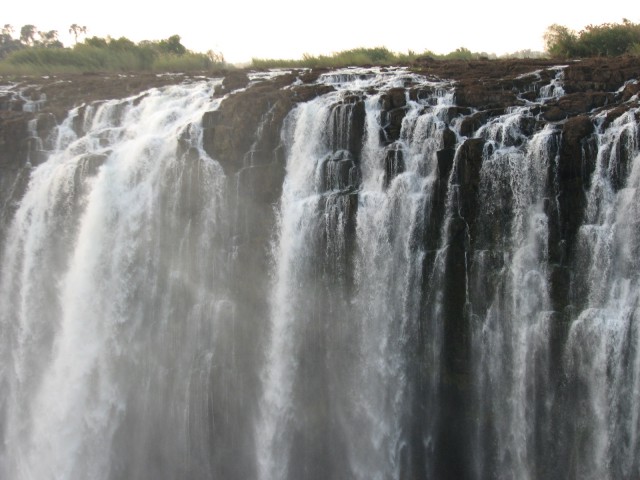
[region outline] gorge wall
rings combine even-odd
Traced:
[[[640,477],[640,358],[639,297],[640,67],[633,59],[591,60],[558,65],[547,61],[434,62],[426,59],[409,68],[366,68],[329,71],[232,72],[220,79],[174,76],[75,77],[24,81],[0,86],[0,359],[0,478],[192,479],[622,479]]]

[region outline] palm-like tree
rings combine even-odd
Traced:
[[[37,28],[33,25],[30,24],[22,26],[20,33],[20,41],[26,45],[33,45],[35,42],[35,36],[37,32]]]
[[[77,24],[73,23],[69,28],[69,33],[73,34],[74,36],[75,42],[77,45],[79,35],[88,33],[87,32],[87,27],[85,26],[81,26]]]
[[[63,47],[62,43],[58,39],[58,31],[54,30],[46,32],[39,31],[38,33],[41,39],[40,43],[46,47]]]

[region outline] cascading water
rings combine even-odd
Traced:
[[[77,110],[59,128],[57,149],[48,161],[32,172],[28,189],[15,216],[4,247],[0,305],[3,348],[3,423],[2,478],[174,478],[206,471],[205,456],[199,450],[210,426],[200,417],[205,414],[215,350],[227,334],[224,273],[226,260],[223,244],[228,226],[222,216],[224,187],[219,166],[202,152],[197,124],[205,110],[212,109],[209,84],[191,88],[177,87],[122,101],[114,101]],[[77,118],[86,130],[75,133],[71,127]]]
[[[640,425],[640,330],[638,326],[638,296],[640,289],[638,282],[639,240],[637,207],[640,183],[640,133],[637,109],[627,112],[598,134],[598,154],[591,187],[587,194],[588,203],[584,222],[579,232],[579,257],[585,260],[580,272],[585,296],[581,300],[581,309],[570,329],[565,354],[568,381],[577,391],[575,407],[579,418],[571,416],[570,427],[581,441],[574,446],[576,458],[575,473],[579,478],[632,478],[639,473],[638,436]]]
[[[575,221],[575,240],[567,234],[563,124],[541,121],[540,107],[563,96],[564,67],[558,67],[518,106],[480,118],[474,109],[456,106],[455,85],[395,69],[343,70],[319,76],[317,94],[303,98],[303,80],[294,81],[274,160],[264,161],[265,140],[282,105],[273,96],[243,143],[230,140],[223,106],[232,99],[212,97],[217,80],[151,90],[132,98],[91,104],[73,110],[47,142],[52,150],[46,162],[27,164],[28,186],[17,206],[4,205],[0,294],[0,477],[10,479],[275,479],[632,478],[640,475],[640,330],[637,325],[639,222],[637,218],[640,147],[637,107],[612,119],[606,112],[593,116],[596,130],[582,145],[585,165],[593,151],[593,174],[585,166],[584,216]],[[274,170],[284,175],[277,204],[250,214]],[[233,170],[207,147],[214,143],[246,146]],[[256,84],[284,76],[254,75]]]
[[[473,314],[474,376],[478,382],[477,400],[482,423],[478,438],[476,466],[479,479],[491,476],[487,463],[497,469],[500,478],[539,478],[540,473],[535,470],[535,460],[544,446],[539,444],[536,434],[548,439],[548,405],[538,397],[541,391],[549,391],[548,380],[549,361],[548,342],[552,308],[549,296],[548,217],[544,207],[549,208],[548,170],[554,160],[558,134],[551,125],[530,137],[523,131],[533,119],[528,107],[521,107],[498,118],[479,130],[477,135],[486,139],[480,176],[479,202],[483,207],[478,219],[476,250],[473,257],[470,279]],[[495,291],[487,291],[486,271],[500,271]]]

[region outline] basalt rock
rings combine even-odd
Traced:
[[[563,126],[561,143],[558,160],[557,174],[561,187],[558,198],[561,232],[561,237],[566,241],[567,255],[572,253],[578,227],[581,223],[586,200],[585,189],[589,186],[589,182],[595,166],[595,149],[588,143],[595,140],[590,137],[594,130],[594,126],[589,116],[583,115],[569,119]]]
[[[507,89],[500,83],[485,84],[471,83],[463,83],[456,87],[455,99],[457,104],[462,107],[471,107],[482,110],[500,108],[504,108],[508,106],[519,105],[520,101],[514,91]]]
[[[359,186],[360,180],[359,168],[350,152],[345,150],[341,150],[328,156],[322,163],[322,177],[323,181],[322,186],[322,191],[342,191],[346,190],[353,191]]]
[[[0,130],[0,167],[5,168],[21,168],[26,160],[26,152],[24,148],[24,139],[28,137],[28,121],[32,118],[31,114],[19,112],[7,111],[0,111],[0,124],[2,127]]]
[[[399,174],[405,171],[405,165],[403,151],[397,144],[391,144],[385,151],[384,163],[385,175],[384,173],[383,185],[387,188],[393,179]]]
[[[383,110],[381,113],[381,132],[380,139],[383,144],[389,144],[395,141],[399,140],[402,126],[402,122],[407,112],[407,107],[399,107],[388,111]]]
[[[635,58],[631,57],[623,57],[616,59],[592,58],[570,63],[564,72],[564,89],[568,93],[595,91],[614,92],[623,86],[627,80],[640,78],[640,66]]]
[[[479,206],[477,200],[480,184],[480,172],[483,160],[483,155],[485,140],[478,138],[472,138],[464,141],[456,153],[454,179],[454,185],[458,190],[457,194],[459,211],[460,215],[470,227],[470,235],[472,239],[476,238],[474,233]]]
[[[471,137],[479,128],[487,122],[487,120],[493,117],[499,116],[505,113],[505,108],[496,108],[498,109],[481,110],[483,111],[476,112],[462,118],[459,125],[460,134],[463,136]]]
[[[208,154],[219,162],[227,174],[232,174],[249,165],[271,163],[274,159],[274,153],[280,142],[280,131],[285,117],[297,102],[306,101],[331,89],[324,86],[309,86],[299,89],[284,89],[280,88],[285,81],[281,79],[277,83],[264,82],[253,86],[242,92],[232,95],[224,101],[219,109],[205,114],[202,121],[204,130],[203,145]],[[289,76],[286,81],[294,81]]]
[[[581,92],[577,93],[568,94],[552,102],[547,103],[544,108],[543,118],[548,121],[556,121],[563,120],[578,115],[587,113],[597,108],[603,107],[614,102],[614,94],[607,92]]]
[[[346,150],[352,155],[355,162],[359,163],[364,139],[366,115],[364,100],[358,96],[352,96],[346,98],[341,102],[333,106],[329,120],[330,126],[330,135],[329,140],[331,148],[335,152]]]
[[[389,90],[385,93],[380,96],[380,104],[382,110],[387,111],[406,106],[406,90],[403,88],[394,88]]]

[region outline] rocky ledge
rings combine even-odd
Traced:
[[[469,114],[461,128],[463,135],[470,135],[489,118],[502,114],[507,108],[525,104],[539,93],[540,88],[553,80],[559,65],[564,65],[563,82],[565,95],[541,105],[539,119],[548,122],[562,122],[579,115],[592,115],[605,108],[609,111],[608,122],[630,108],[629,100],[640,91],[640,83],[627,81],[640,78],[640,63],[632,57],[609,59],[595,59],[561,62],[549,60],[506,60],[436,61],[425,57],[409,67],[413,72],[433,78],[455,81],[455,103],[461,115]],[[86,74],[39,77],[0,78],[0,167],[21,166],[25,159],[28,120],[38,118],[37,134],[44,138],[52,127],[61,122],[71,108],[84,103],[130,96],[151,88],[202,80],[204,76],[176,74]],[[331,88],[313,83],[326,70],[296,71],[267,80],[249,82],[246,71],[235,70],[222,74],[224,80],[216,95],[225,95],[241,87],[242,91],[225,102],[220,112],[206,117],[205,123],[216,136],[218,145],[214,148],[232,172],[237,170],[230,159],[246,154],[249,141],[244,132],[255,132],[255,127],[267,110],[273,120],[270,124],[275,129],[294,104],[325,92]],[[385,100],[390,119],[388,131],[392,140],[395,134],[394,125],[401,123],[404,91],[390,92]],[[223,132],[235,132],[232,138]],[[282,88],[295,84],[293,88]]]
[[[535,120],[528,127],[533,132],[550,123],[561,129],[563,141],[559,175],[569,191],[563,213],[569,237],[576,227],[573,212],[581,207],[585,162],[582,156],[585,143],[594,130],[594,116],[606,110],[606,122],[610,122],[638,103],[640,64],[634,58],[610,58],[573,61],[527,60],[436,61],[426,57],[408,67],[413,72],[430,78],[450,81],[455,90],[455,105],[447,112],[450,119],[460,117],[459,134],[470,139],[483,124],[516,106],[531,105],[547,88],[549,96],[543,103],[535,103]],[[293,70],[277,76],[240,70],[222,73],[223,80],[212,96],[228,96],[219,109],[204,115],[204,149],[220,162],[227,175],[242,175],[257,203],[272,203],[279,197],[284,171],[284,161],[280,145],[280,132],[285,118],[294,105],[331,91],[333,87],[316,81],[326,70]],[[33,164],[43,161],[52,147],[50,134],[72,107],[91,102],[134,95],[148,89],[177,83],[201,81],[205,76],[174,74],[161,75],[151,74],[90,74],[8,79],[0,78],[0,162],[2,201],[7,201],[8,190],[15,190],[11,197],[19,196],[21,182],[15,180],[28,160]],[[395,146],[407,108],[406,100],[425,98],[432,92],[423,91],[420,86],[409,84],[388,91],[381,97],[382,121],[380,139],[388,147],[386,183],[403,169],[402,153]],[[357,164],[364,130],[364,100],[356,94],[342,100],[336,111],[349,112],[350,144],[342,147],[351,153],[349,158],[341,158],[338,171],[350,172],[352,164]],[[444,175],[454,158],[456,137],[452,135],[438,156]],[[561,74],[563,95],[555,95],[551,89]],[[465,148],[471,152],[482,151],[470,145]]]

